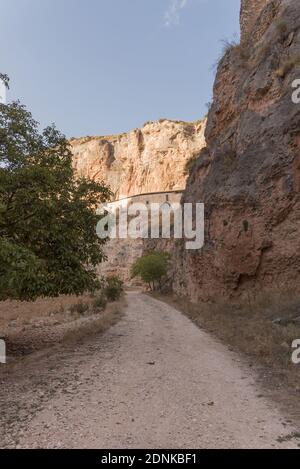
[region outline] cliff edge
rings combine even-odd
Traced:
[[[300,211],[299,199],[300,179],[300,104],[292,103],[293,81],[300,77],[300,4],[298,0],[269,1],[243,0],[241,11],[242,40],[240,44],[229,44],[224,56],[220,61],[214,86],[214,96],[205,133],[207,145],[193,166],[189,176],[183,202],[204,202],[206,209],[206,242],[202,251],[187,251],[177,243],[175,249],[176,260],[174,290],[178,293],[189,296],[193,301],[224,299],[236,296],[255,295],[262,291],[297,291],[300,287]]]

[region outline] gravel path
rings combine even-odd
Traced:
[[[235,353],[231,352],[209,335],[199,329],[182,314],[170,306],[138,292],[128,292],[128,309],[121,321],[104,334],[71,348],[57,348],[33,358],[15,370],[14,375],[2,379],[1,399],[2,447],[90,448],[236,448],[297,447],[298,441],[291,437],[293,430],[272,403],[260,397],[255,381],[255,375]],[[287,441],[280,443],[277,438],[286,436]]]

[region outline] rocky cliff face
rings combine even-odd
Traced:
[[[300,78],[300,0],[265,1],[243,0],[241,14],[242,44],[229,47],[219,65],[215,83],[213,104],[209,114],[205,135],[207,145],[190,172],[183,201],[194,202],[204,202],[206,206],[206,243],[201,251],[187,251],[177,244],[175,248],[175,291],[188,296],[194,301],[224,299],[236,296],[253,295],[261,291],[300,290],[300,208],[299,201],[300,179],[300,104],[292,104],[292,85],[293,79]],[[258,3],[262,8],[256,9]]]
[[[270,9],[272,9],[274,5],[279,3],[280,0],[276,2],[273,0],[241,0],[240,18],[241,32],[241,42],[246,42],[252,40],[251,35],[254,31],[254,29],[257,34],[257,26],[256,21],[260,18],[263,11],[267,13],[266,5],[272,4]]]
[[[98,181],[104,180],[112,189],[115,199],[142,193],[184,189],[187,176],[185,169],[186,163],[197,154],[205,145],[204,132],[206,120],[190,123],[165,120],[161,121],[147,123],[141,129],[137,129],[131,132],[114,136],[100,137],[89,137],[71,140],[74,157],[74,166],[78,174],[90,177]]]
[[[98,181],[103,181],[111,187],[115,199],[153,192],[161,192],[177,190],[184,190],[186,183],[187,175],[186,164],[197,155],[205,145],[204,133],[206,120],[190,123],[166,120],[144,124],[143,128],[119,135],[103,137],[89,137],[70,140],[74,157],[74,165],[76,172],[80,175],[89,177]],[[105,246],[107,261],[102,263],[98,269],[99,275],[119,275],[125,282],[130,283],[130,270],[134,260],[142,254],[144,245],[142,240],[120,239],[112,239]],[[160,195],[155,195],[150,199],[145,197],[152,202],[161,203]],[[137,201],[146,203],[146,200],[138,199]]]

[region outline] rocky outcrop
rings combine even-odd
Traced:
[[[200,251],[189,251],[177,243],[175,247],[175,291],[188,296],[194,301],[224,300],[237,296],[253,297],[260,291],[300,291],[300,208],[299,201],[300,179],[300,104],[292,104],[292,85],[293,79],[300,78],[300,0],[267,1],[243,0],[241,13],[242,39],[241,45],[231,45],[220,62],[214,87],[214,99],[209,115],[205,134],[207,145],[193,166],[189,176],[183,202],[204,202],[206,207],[206,239],[204,248]]]
[[[253,32],[257,33],[257,20],[261,17],[261,13],[267,11],[266,6],[271,3],[271,10],[275,5],[275,9],[277,7],[276,3],[279,4],[280,0],[278,2],[274,2],[274,0],[241,0],[240,18],[241,32],[241,42],[247,41],[251,40],[251,35]]]
[[[137,129],[131,132],[113,136],[99,137],[88,137],[70,140],[74,157],[74,165],[76,172],[80,175],[90,177],[98,181],[105,181],[111,188],[114,194],[114,199],[145,193],[184,189],[187,176],[185,169],[187,162],[198,154],[205,145],[204,132],[206,120],[191,123],[166,120],[146,123],[141,129]]]
[[[137,285],[141,283],[139,279],[131,279],[131,268],[136,259],[140,257],[146,250],[158,248],[159,243],[157,239],[153,239],[153,242],[144,238],[133,239],[131,236],[121,240],[119,237],[116,239],[110,239],[105,246],[104,250],[108,258],[98,266],[98,274],[101,276],[118,275],[127,285]],[[152,203],[159,204],[160,208],[170,203],[180,205],[180,201],[182,196],[182,191],[176,192],[168,192],[147,194],[131,197],[121,202],[122,207],[129,207],[133,204],[143,204],[146,223],[144,230],[145,233],[149,233],[152,227],[150,214],[147,209]],[[118,214],[119,204],[113,202],[107,205],[108,211]],[[163,250],[171,251],[173,247],[173,239],[168,244],[164,244]],[[153,225],[158,229],[159,221]],[[143,213],[139,210],[136,216]],[[117,222],[117,231],[119,227]]]
[[[116,200],[148,193],[156,193],[143,197],[134,198],[132,202],[155,203],[161,204],[167,197],[171,202],[173,197],[178,197],[179,203],[181,195],[160,193],[170,191],[182,191],[185,187],[188,174],[186,167],[199,153],[205,145],[204,133],[206,120],[191,123],[166,120],[147,123],[141,128],[131,132],[113,136],[99,137],[88,137],[70,140],[74,157],[73,162],[77,174],[91,178],[99,182],[104,181],[111,189],[113,193],[112,199]],[[105,246],[106,261],[99,266],[98,270],[99,276],[119,275],[127,284],[131,282],[130,275],[131,264],[142,254],[144,247],[143,240],[123,239],[111,239]],[[126,203],[130,202],[129,198]]]

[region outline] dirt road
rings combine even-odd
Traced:
[[[259,396],[260,392],[255,383],[254,372],[245,365],[239,357],[210,336],[199,329],[178,311],[167,305],[138,292],[129,292],[127,312],[120,322],[104,334],[72,347],[61,347],[36,355],[16,368],[13,374],[2,378],[0,395],[1,399],[1,443],[4,447],[87,448],[234,448],[297,447],[299,441],[291,436],[294,431],[271,402]],[[285,436],[283,443],[277,440]]]

